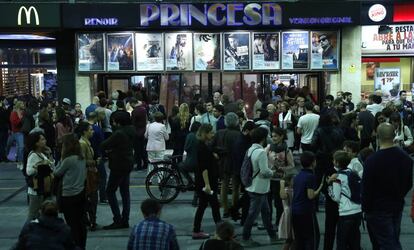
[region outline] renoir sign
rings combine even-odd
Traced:
[[[60,9],[59,4],[46,4],[24,3],[18,4],[4,3],[0,3],[0,14],[2,18],[0,20],[0,27],[7,28],[56,28],[60,27]]]

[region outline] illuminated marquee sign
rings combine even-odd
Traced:
[[[219,3],[215,4],[140,4],[140,21],[139,26],[144,27],[156,26],[169,27],[204,26],[277,26],[282,24],[282,10],[280,5],[276,3],[263,3],[265,4],[251,3],[247,4],[241,3],[232,3],[226,4]]]
[[[118,18],[85,18],[84,21],[84,25],[87,26],[117,26],[118,24]]]

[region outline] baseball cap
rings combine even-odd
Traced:
[[[71,100],[68,98],[64,98],[62,101],[62,103],[66,104],[71,105]]]

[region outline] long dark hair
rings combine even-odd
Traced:
[[[36,150],[36,144],[40,139],[41,136],[43,136],[45,135],[41,132],[33,132],[28,134],[25,141],[26,141],[25,145],[26,147],[25,149],[28,154],[30,152]]]
[[[80,144],[78,138],[75,133],[69,133],[71,134],[67,134],[62,137],[62,160],[70,156],[76,155],[80,158],[78,159],[83,159],[83,156],[81,152]]]

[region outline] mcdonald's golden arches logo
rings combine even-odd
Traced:
[[[38,26],[40,25],[38,12],[34,6],[30,6],[29,8],[24,7],[26,6],[21,6],[18,12],[17,22],[20,27],[22,24],[22,13],[24,12],[26,20],[26,24],[31,24],[31,15],[33,11],[33,13],[35,18],[35,22],[36,26]]]

